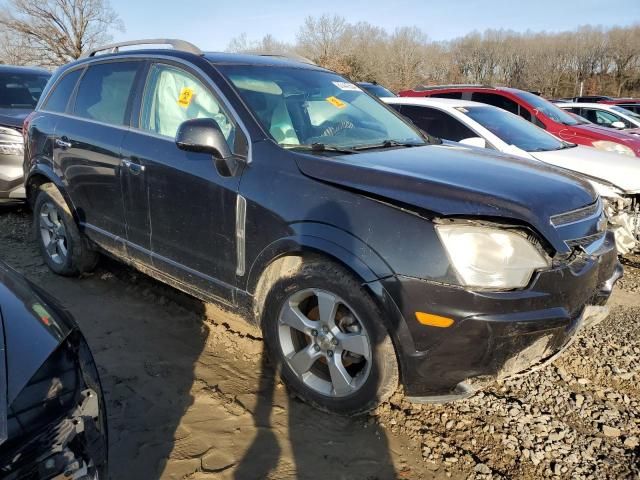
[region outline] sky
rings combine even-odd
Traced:
[[[305,17],[326,14],[343,16],[350,23],[365,21],[390,31],[403,26],[418,26],[433,40],[446,40],[464,35],[474,30],[497,29],[503,28],[518,31],[557,31],[572,30],[581,25],[624,26],[640,22],[640,0],[381,0],[356,1],[340,0],[299,1],[289,0],[271,1],[247,0],[110,0],[111,5],[119,14],[125,25],[125,32],[114,32],[114,41],[142,38],[180,38],[196,44],[203,50],[216,51],[224,50],[231,39],[245,32],[250,40],[258,40],[268,33],[283,41],[294,42],[298,29]]]

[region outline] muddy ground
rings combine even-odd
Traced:
[[[536,478],[637,478],[640,474],[640,328],[640,257],[625,261],[626,277],[612,300],[612,315],[598,326],[583,332],[578,340],[554,365],[523,379],[509,380],[467,400],[448,405],[426,406],[410,404],[398,394],[367,418],[347,419],[323,414],[288,396],[262,354],[262,342],[234,316],[163,285],[112,260],[103,259],[95,273],[83,278],[62,278],[48,272],[32,240],[30,212],[18,207],[0,207],[0,257],[60,300],[73,313],[86,336],[100,368],[109,415],[111,479],[263,479],[307,478],[311,479]]]

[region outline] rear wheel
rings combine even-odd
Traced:
[[[263,332],[271,358],[277,363],[282,377],[288,385],[299,397],[318,408],[340,414],[353,415],[364,413],[374,408],[394,392],[398,383],[398,367],[394,348],[388,333],[382,322],[382,316],[374,301],[355,278],[341,267],[325,260],[319,259],[303,264],[298,272],[283,277],[275,283],[268,294],[262,320]]]
[[[63,197],[52,183],[40,185],[34,205],[34,229],[37,241],[44,259],[51,270],[60,275],[71,276],[90,271],[95,267],[99,256],[90,246],[88,241],[80,232]]]

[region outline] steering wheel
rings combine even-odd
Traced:
[[[350,129],[354,129],[354,124],[348,120],[343,120],[338,122],[333,122],[333,124],[323,130],[320,136],[339,136],[343,132]]]

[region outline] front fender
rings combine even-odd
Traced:
[[[363,283],[373,282],[379,279],[393,275],[391,268],[376,252],[360,239],[338,228],[325,224],[313,222],[299,222],[291,225],[292,235],[278,239],[267,246],[258,254],[250,267],[245,290],[253,294],[262,273],[271,262],[282,256],[307,252],[314,252],[323,254],[340,262],[356,274]]]
[[[403,381],[406,369],[405,359],[415,351],[411,334],[400,310],[379,280],[396,275],[388,264],[372,249],[364,242],[344,231],[328,225],[312,222],[302,222],[291,226],[296,234],[276,240],[263,249],[252,264],[247,277],[247,291],[253,296],[262,273],[272,262],[281,257],[311,252],[322,254],[342,264],[352,271],[367,288],[376,299],[383,312],[383,320],[399,353],[400,374]]]

